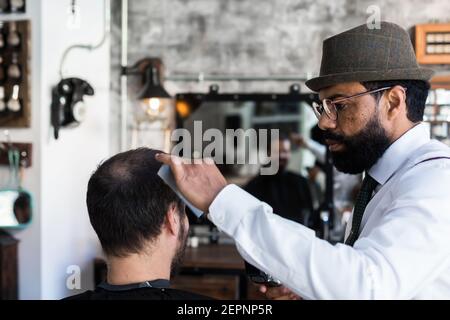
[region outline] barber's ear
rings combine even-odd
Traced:
[[[171,234],[176,235],[177,235],[180,228],[180,224],[179,215],[177,211],[178,210],[176,205],[175,204],[171,204],[166,214],[166,222],[168,230]]]
[[[404,111],[406,114],[406,93],[404,89],[400,86],[396,86],[389,90],[387,97],[387,101],[388,105],[387,106],[386,115],[388,120],[391,120],[395,118]]]

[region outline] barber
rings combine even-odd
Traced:
[[[245,260],[281,281],[286,289],[305,299],[450,299],[450,148],[430,138],[428,128],[422,121],[432,71],[418,66],[409,36],[405,30],[395,24],[382,22],[380,29],[371,29],[363,25],[324,40],[320,76],[305,82],[309,88],[319,93],[321,103],[313,105],[336,168],[340,171],[353,174],[364,173],[365,177],[347,228],[345,243],[333,245],[316,237],[312,230],[274,214],[271,207],[234,185],[228,184],[215,165],[210,160],[199,164],[189,164],[174,156],[159,154],[157,159],[171,166],[179,189],[188,200],[208,214],[208,218],[219,228],[235,239],[238,250]],[[269,291],[268,295],[273,296],[283,291]]]

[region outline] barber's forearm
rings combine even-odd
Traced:
[[[314,298],[309,294],[298,290],[299,286],[294,287],[292,282],[293,266],[298,266],[295,271],[296,275],[303,267],[298,265],[300,260],[307,264],[307,255],[302,255],[301,247],[307,248],[315,235],[313,231],[301,225],[273,214],[271,207],[257,199],[235,185],[229,185],[216,198],[210,207],[208,217],[216,226],[235,240],[238,249],[244,259],[253,265],[278,279],[295,292],[305,298]]]

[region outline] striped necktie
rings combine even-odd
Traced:
[[[352,246],[357,239],[359,235],[359,231],[361,223],[364,213],[365,209],[371,198],[374,191],[378,184],[375,179],[373,179],[370,175],[366,174],[364,179],[360,190],[356,199],[355,204],[352,221],[352,227],[350,233],[345,242],[345,244]]]

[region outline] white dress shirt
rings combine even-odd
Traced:
[[[271,207],[234,185],[229,185],[222,190],[210,206],[208,218],[220,229],[235,239],[238,250],[247,261],[278,279],[287,287],[305,299],[450,299],[450,159],[434,159],[440,157],[450,157],[450,147],[431,139],[424,123],[411,129],[391,145],[375,165],[369,170],[369,174],[379,182],[380,186],[366,208],[361,225],[359,238],[352,247],[342,244],[333,245],[316,237],[313,230],[274,214]]]

